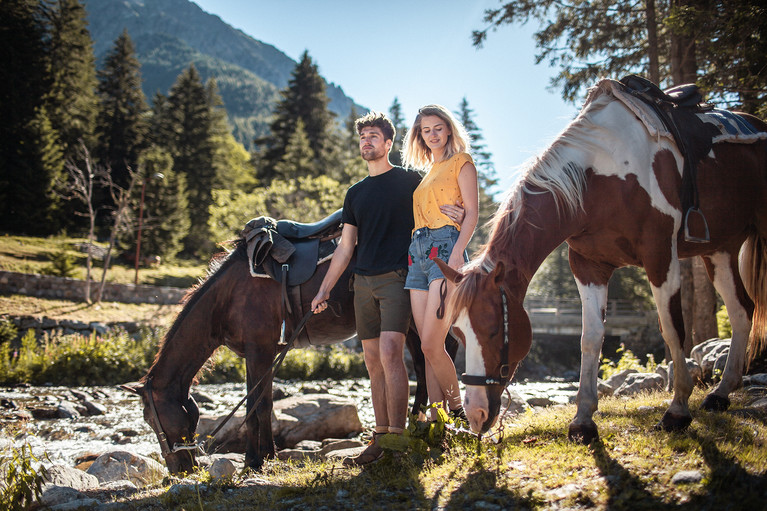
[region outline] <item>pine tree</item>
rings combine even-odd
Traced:
[[[298,176],[312,175],[314,160],[314,155],[304,128],[303,120],[299,118],[295,130],[291,136],[282,159],[275,165],[275,173],[278,179],[287,181]]]
[[[58,0],[51,14],[50,49],[49,61],[52,85],[48,94],[48,109],[54,129],[58,132],[66,160],[75,160],[79,152],[79,140],[85,143],[87,147],[92,147],[93,143],[97,105],[96,90],[97,84],[93,43],[87,28],[86,12],[79,0]]]
[[[337,148],[339,142],[334,121],[335,114],[328,109],[329,98],[326,93],[325,83],[308,53],[305,52],[293,72],[287,88],[281,91],[282,98],[275,109],[274,117],[270,125],[270,135],[257,140],[256,144],[261,147],[261,165],[258,176],[263,182],[268,183],[275,177],[275,167],[282,159],[292,136],[296,129],[299,118],[303,121],[309,144],[314,154],[315,161],[310,175],[320,175],[327,169],[340,165]]]
[[[155,121],[167,130],[158,140],[162,140],[173,159],[173,168],[175,172],[184,176],[186,181],[191,226],[188,234],[184,241],[184,251],[190,255],[208,256],[213,247],[208,223],[209,213],[208,209],[212,202],[212,193],[216,176],[214,136],[216,125],[213,105],[220,104],[220,98],[210,96],[216,89],[204,86],[196,69],[193,65],[180,74],[170,91],[162,115],[166,118]]]
[[[98,88],[99,106],[96,131],[98,139],[96,154],[101,164],[109,167],[115,184],[123,188],[127,188],[130,178],[129,168],[136,168],[139,155],[146,144],[147,126],[145,115],[148,110],[145,97],[141,88],[140,64],[136,58],[133,44],[126,30],[116,40],[112,50],[106,57],[103,69],[98,72],[99,84]]]
[[[42,4],[35,0],[3,0],[0,5],[0,45],[7,50],[0,53],[0,153],[0,229],[11,232],[48,233],[56,229],[52,212],[53,200],[53,180],[62,170],[61,149],[58,143],[58,135],[52,125],[43,101],[50,86],[50,76],[47,71],[47,27]]]
[[[389,109],[389,117],[395,128],[395,136],[390,154],[390,159],[391,163],[398,166],[402,165],[402,157],[401,153],[402,149],[402,143],[404,139],[406,128],[401,105],[397,97],[395,97]]]
[[[487,150],[482,133],[473,118],[473,112],[465,96],[459,105],[459,109],[456,113],[458,119],[464,126],[471,139],[471,146],[470,151],[473,157],[478,176],[479,202],[479,218],[476,231],[470,243],[470,252],[474,254],[488,239],[490,231],[489,223],[498,206],[491,193],[498,181],[491,153]]]
[[[185,176],[174,171],[173,159],[168,152],[156,146],[151,146],[139,156],[139,178],[144,184],[144,214],[141,253],[150,256],[159,256],[164,260],[172,260],[183,249],[183,241],[190,229],[190,223]]]

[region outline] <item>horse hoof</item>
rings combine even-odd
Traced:
[[[654,430],[662,430],[668,432],[683,431],[691,424],[692,420],[691,416],[676,416],[667,411],[664,414],[660,422],[655,426]]]
[[[570,423],[568,431],[568,440],[585,445],[589,445],[594,441],[599,439],[598,431],[595,423],[587,424],[576,424]]]
[[[730,405],[730,399],[726,397],[722,397],[718,395],[711,393],[706,396],[701,404],[701,408],[704,410],[714,412],[719,412],[724,411],[728,409]]]

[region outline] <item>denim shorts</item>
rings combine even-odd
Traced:
[[[445,278],[442,272],[432,259],[438,258],[447,263],[459,236],[459,230],[453,226],[449,225],[435,229],[419,228],[413,233],[412,240],[408,252],[408,273],[405,285],[405,289],[423,290],[428,291],[430,283],[435,280]],[[464,262],[468,261],[467,253],[464,253]]]

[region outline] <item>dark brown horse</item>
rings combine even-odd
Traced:
[[[241,239],[237,246],[186,299],[184,306],[166,335],[154,363],[141,382],[122,386],[142,397],[144,418],[157,435],[166,464],[172,473],[190,472],[195,465],[193,442],[199,416],[198,406],[190,394],[190,387],[198,371],[219,347],[224,345],[246,360],[248,393],[260,381],[257,390],[248,396],[247,409],[257,408],[247,421],[246,466],[259,469],[266,458],[274,457],[275,449],[271,427],[272,399],[272,375],[268,373],[278,351],[282,319],[281,284],[269,278],[250,277],[245,245]],[[336,314],[329,310],[309,318],[297,341],[297,346],[330,344],[345,341],[355,335],[353,295],[349,290],[350,269],[347,269],[331,292],[329,301]],[[413,411],[419,410],[427,401],[424,374],[424,364],[418,336],[411,330],[406,339],[415,366],[418,382]],[[319,264],[313,276],[300,287],[301,311],[293,311],[294,316],[301,317],[308,311],[329,265],[329,260]],[[286,321],[286,338],[292,335],[292,325]],[[458,344],[452,339],[452,355]],[[265,396],[256,403],[258,395]]]
[[[765,342],[767,291],[767,125],[755,117],[713,112],[711,117],[701,117],[708,128],[723,120],[724,131],[697,162],[699,209],[711,230],[709,243],[692,242],[685,238],[682,199],[683,157],[673,138],[660,134],[662,124],[655,113],[622,100],[620,83],[605,80],[592,90],[581,113],[529,168],[498,212],[487,248],[460,274],[454,272],[448,277],[458,282],[452,305],[456,326],[466,342],[465,406],[472,430],[485,433],[498,417],[501,392],[530,348],[533,333],[523,302],[531,278],[549,253],[566,240],[569,246],[569,257],[582,302],[581,372],[576,415],[569,427],[569,437],[587,442],[599,436],[591,415],[597,410],[597,376],[604,329],[608,281],[615,269],[631,264],[645,269],[658,310],[659,323],[674,364],[673,400],[658,426],[668,430],[683,429],[692,421],[687,402],[694,386],[685,364],[679,259],[701,255],[714,286],[725,302],[732,326],[732,344],[721,381],[702,403],[705,410],[725,409],[729,404],[728,394],[741,385],[749,334],[753,354]]]

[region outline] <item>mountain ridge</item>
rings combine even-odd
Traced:
[[[218,16],[208,13],[190,0],[83,0],[88,16],[89,28],[94,44],[94,52],[99,63],[111,49],[116,38],[126,29],[135,45],[137,58],[142,66],[143,90],[150,103],[158,91],[166,95],[179,73],[193,63],[204,81],[214,77],[224,103],[235,138],[249,149],[253,149],[253,140],[267,132],[269,118],[279,98],[279,91],[287,86],[291,74],[297,63],[279,49],[227,24]],[[326,91],[330,100],[329,109],[337,114],[337,121],[341,122],[348,117],[353,106],[359,111],[366,110],[344,94],[342,87],[326,81]]]

